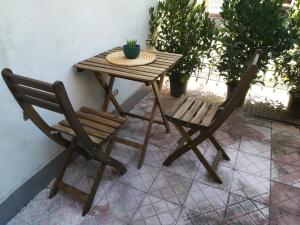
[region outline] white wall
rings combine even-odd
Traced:
[[[62,79],[66,87],[68,93],[75,108],[82,104],[99,108],[103,98],[103,93],[100,87],[92,75],[87,73],[76,74],[71,66],[83,59],[97,54],[110,48],[121,45],[128,39],[138,39],[143,45],[148,33],[148,8],[155,4],[156,0],[53,0],[49,1],[35,0],[0,0],[1,17],[0,22],[0,68],[11,67],[15,73],[51,82]],[[0,202],[41,167],[58,154],[61,148],[48,139],[29,122],[23,122],[21,110],[9,92],[2,79],[0,79],[0,178],[1,182],[0,189]],[[119,89],[118,97],[121,103],[142,86],[139,84],[117,79],[115,87]],[[58,120],[56,116],[43,113],[51,122]]]

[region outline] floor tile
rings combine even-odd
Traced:
[[[47,211],[55,209],[61,207],[60,201],[55,201],[58,199],[56,198],[52,200],[54,200],[56,204],[48,198],[49,190],[50,189],[43,189],[34,199],[29,202],[30,203],[20,211],[15,218],[20,221],[24,221],[25,223],[35,225],[33,224],[38,224],[39,222]],[[12,225],[16,222],[11,221]]]
[[[263,178],[270,179],[270,168],[271,162],[270,164],[270,159],[262,157],[256,155],[241,151],[239,151],[236,164],[236,169],[247,173],[263,177]]]
[[[17,217],[15,217],[9,221],[6,225],[31,225],[22,220]]]
[[[226,148],[224,148],[224,149],[229,157],[230,159],[229,161],[225,160],[221,160],[219,164],[220,165],[234,169],[235,167],[237,156],[238,151],[236,149],[232,149],[228,147]],[[209,163],[212,163],[215,157],[218,152],[216,148],[211,144],[209,144],[206,150],[204,155],[206,159],[207,159]]]
[[[153,129],[151,134],[149,142],[152,144],[160,146],[167,148],[171,150],[175,149],[177,141],[179,140],[180,136],[179,132],[176,129],[169,121],[170,131],[170,133],[166,133],[166,129],[164,125],[156,124],[153,125]],[[160,117],[159,120],[162,120]]]
[[[147,148],[146,154],[144,160],[144,164],[160,168],[161,166],[162,168],[163,163],[168,156],[171,152],[171,150],[164,147],[159,146],[151,144],[149,144]],[[140,157],[140,153],[134,156],[133,161],[135,164],[136,166],[139,161]]]
[[[271,140],[272,147],[280,146],[283,145],[300,149],[300,139],[298,134],[291,133],[287,132],[275,131],[273,132],[272,133],[272,142]]]
[[[300,167],[300,149],[288,146],[282,145],[275,145],[277,146],[272,146],[272,159],[274,159],[274,160],[288,164],[291,164]]]
[[[84,174],[85,173],[84,169],[87,165],[89,161],[84,158],[81,156],[80,156],[75,160],[68,166],[63,179],[64,181],[65,182],[71,185],[76,185],[80,180]]]
[[[300,216],[300,190],[299,188],[295,188],[281,183],[273,181],[272,183],[271,190],[271,208],[276,209],[282,210],[287,212],[290,213]]]
[[[258,126],[250,124],[245,124],[243,129],[241,130],[240,131],[242,135],[245,139],[247,138],[250,140],[254,139],[267,142],[270,141],[271,141],[271,129],[266,127]]]
[[[140,169],[137,169],[135,165],[129,165],[127,169],[127,173],[122,176],[119,180],[119,182],[124,184],[146,192],[150,189],[151,186],[159,172],[158,168],[146,165],[142,165],[144,166]]]
[[[179,205],[183,205],[184,202],[190,190],[192,184],[192,180],[188,179],[177,174],[171,173],[167,171],[161,171],[155,180],[150,190],[150,193],[155,196],[172,202]]]
[[[47,210],[44,214],[40,216],[41,220],[39,221],[38,225],[78,225],[85,219],[82,216],[83,205],[80,203],[74,200],[67,194],[63,192],[59,192],[54,198],[50,200],[54,205]]]
[[[254,125],[268,128],[272,128],[272,122],[269,120],[267,120],[255,117],[250,116],[246,116],[245,122],[246,124],[250,124]]]
[[[240,146],[240,150],[246,152],[260,156],[270,158],[271,156],[271,144],[268,142],[264,142],[253,139],[249,140],[249,138],[242,137]]]
[[[231,194],[229,200],[228,208],[227,209],[224,218],[224,224],[229,225],[237,224],[244,225],[252,224],[255,225],[265,225],[269,224],[269,207],[263,204],[234,194]]]
[[[219,211],[217,212],[225,211],[225,210],[227,203],[229,194],[230,193],[223,190],[212,187],[196,181],[196,182],[193,183],[190,193],[188,195],[186,200],[184,204],[184,207],[200,213],[203,214],[214,211]]]
[[[155,197],[149,194],[148,194],[142,203],[135,215],[131,223],[135,225],[140,224],[150,225],[153,224],[164,225],[168,225],[175,224],[181,210],[181,207],[168,201]],[[155,221],[156,223],[153,222]]]
[[[238,149],[240,144],[240,136],[241,138],[240,132],[236,131],[238,132],[234,133],[232,128],[227,126],[221,128],[213,135],[220,144],[222,146],[225,148],[229,147],[230,148],[234,149]]]
[[[146,195],[146,193],[131,187],[122,184],[118,182],[113,185],[113,186],[99,202],[92,209],[89,213],[89,215],[99,215],[99,210],[106,209],[106,214],[127,222],[129,222],[132,218],[141,203]]]
[[[262,203],[269,204],[270,186],[270,180],[268,180],[259,176],[257,176],[242,172],[243,171],[236,170],[234,173],[232,185],[231,190],[232,193],[248,198],[255,200]]]
[[[208,185],[214,187],[225,190],[226,191],[230,191],[231,185],[232,185],[232,181],[234,170],[230,168],[220,165],[219,165],[215,171],[222,181],[223,183],[221,184],[215,181],[212,176],[208,173],[204,166],[201,164],[200,166],[197,174],[195,180]]]
[[[270,212],[270,225],[299,225],[300,217],[300,216],[295,215],[278,209],[272,209],[271,207]]]
[[[183,209],[179,217],[178,221],[176,225],[221,225],[223,220],[223,210],[219,211],[221,212],[215,211],[214,211],[203,214],[200,213],[192,210],[191,209],[183,208]]]
[[[169,166],[168,167],[164,167],[166,171],[172,172],[182,176],[193,180],[198,170],[200,162],[199,161],[196,155],[191,151],[189,151],[178,158]]]
[[[271,179],[288,185],[300,188],[300,167],[274,160],[272,160],[272,164]]]
[[[95,216],[86,216],[80,225],[128,225],[128,223],[112,216],[107,216],[100,213],[99,215]]]
[[[118,160],[124,164],[127,165],[130,161],[135,155],[138,155],[139,151],[136,149],[132,147],[128,146],[118,143],[114,143],[112,152],[110,156]]]

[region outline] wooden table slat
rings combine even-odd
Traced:
[[[112,65],[99,63],[95,63],[87,61],[84,61],[79,64],[81,64],[91,66],[93,66],[106,69],[110,69],[123,72],[132,73],[136,75],[144,76],[152,78],[157,78],[155,77],[160,76],[160,74],[156,74],[140,71],[132,71],[132,69],[128,69],[128,67],[119,67]]]
[[[118,71],[117,74],[115,70],[113,70],[105,69],[93,66],[88,66],[80,63],[75,65],[76,68],[88,70],[95,72],[102,73],[107,73],[113,76],[122,78],[136,81],[143,82],[152,82],[157,79],[154,78],[150,78],[150,77],[136,75],[129,73]]]
[[[150,72],[156,74],[160,74],[165,71],[164,70],[164,69],[159,68],[146,65],[142,65],[144,66],[139,66],[131,67],[129,68],[136,71]],[[87,61],[97,63],[112,65],[116,67],[125,68],[129,69],[127,68],[129,67],[123,66],[115,65],[108,62],[106,59],[97,57],[93,57],[84,61]]]

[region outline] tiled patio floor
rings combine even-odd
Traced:
[[[82,205],[74,201],[64,193],[60,191],[51,201],[47,198],[50,185],[39,193],[9,224],[14,225],[101,225],[113,224],[154,225],[176,224],[181,225],[232,225],[237,224],[246,225],[250,224],[293,225],[300,225],[300,141],[299,130],[281,123],[265,121],[245,116],[241,109],[237,109],[229,119],[216,134],[216,138],[220,141],[231,157],[231,162],[223,161],[217,169],[224,182],[221,186],[210,179],[203,167],[192,153],[187,153],[168,168],[162,166],[163,160],[173,151],[178,135],[173,127],[171,134],[165,134],[163,126],[155,125],[143,168],[137,171],[136,167],[140,153],[132,148],[116,143],[112,155],[128,166],[128,172],[121,178],[113,169],[107,168],[104,178],[98,190],[92,209],[86,217],[81,217]],[[80,157],[70,166],[65,180],[85,190],[90,187],[92,178],[95,174],[95,161],[88,162]],[[140,120],[130,119],[120,134],[129,138],[141,139],[145,126]],[[132,110],[137,113],[149,114],[152,96],[148,95]],[[200,146],[210,160],[216,151],[211,144],[206,142]]]

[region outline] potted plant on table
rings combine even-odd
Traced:
[[[183,56],[179,62],[169,73],[171,92],[171,96],[179,97],[182,95],[185,86],[192,73],[201,67],[201,60],[205,52],[209,50],[211,46],[215,30],[215,23],[208,18],[208,14],[205,10],[205,3],[199,4],[198,5],[197,0],[160,0],[158,4],[157,8],[150,8],[150,31],[148,43],[152,47],[154,47],[158,50],[173,53],[182,54]]]
[[[123,50],[124,54],[126,57],[126,58],[131,59],[135,59],[139,56],[140,52],[140,45],[137,44],[137,40],[128,40],[126,45],[123,46]]]
[[[241,77],[244,73],[253,54],[256,49],[262,49],[264,53],[262,56],[259,66],[262,72],[266,71],[269,61],[278,57],[284,50],[289,49],[292,44],[292,42],[289,37],[289,29],[286,25],[287,13],[282,7],[282,0],[224,0],[221,15],[223,20],[219,30],[215,47],[220,59],[216,64],[221,76],[223,76],[227,82],[228,91],[226,96],[228,97],[240,81]],[[261,79],[260,75],[257,79]],[[242,105],[243,101],[239,104]]]

